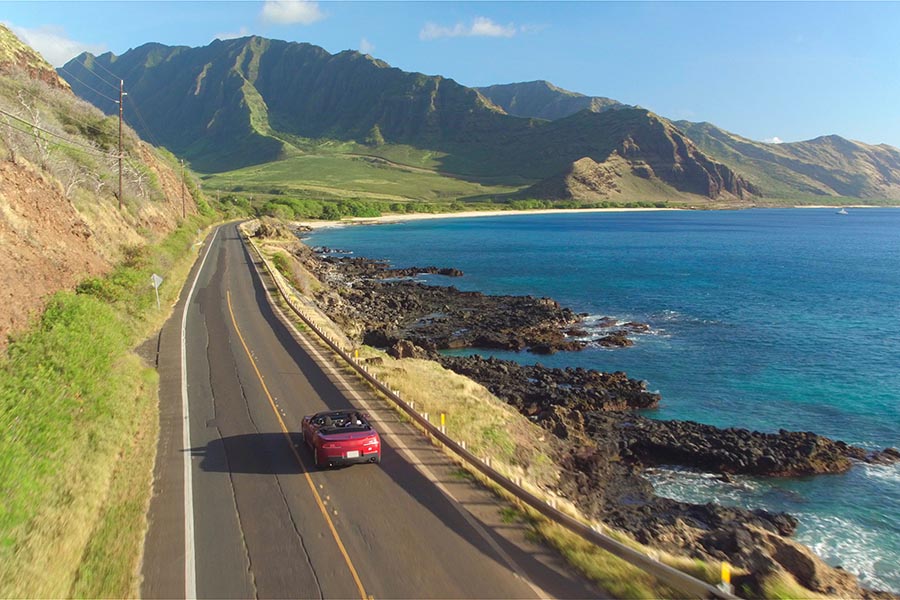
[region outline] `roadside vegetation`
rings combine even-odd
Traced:
[[[156,245],[128,248],[124,262],[106,277],[84,281],[75,292],[57,292],[33,328],[13,337],[5,357],[0,358],[0,518],[0,597],[132,597],[138,595],[138,568],[142,550],[158,431],[156,371],[137,356],[133,349],[164,323],[197,254],[193,245],[199,229],[212,222],[212,216],[191,217]],[[162,309],[158,311],[149,275],[159,273],[165,280],[159,291]]]

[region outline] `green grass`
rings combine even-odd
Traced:
[[[0,595],[4,596],[68,596],[68,584],[73,578],[107,492],[116,456],[132,432],[120,426],[130,415],[142,376],[139,364],[124,359],[128,353],[128,337],[123,319],[109,306],[95,298],[61,292],[54,297],[36,329],[10,346],[8,359],[0,368],[0,404],[3,408],[2,430],[7,433],[0,443],[0,491],[4,501],[0,522],[2,545],[0,552]]]
[[[37,324],[13,339],[0,364],[0,509],[0,597],[135,596],[137,569],[144,535],[157,428],[156,374],[130,350],[163,323],[196,254],[190,249],[202,220],[191,219],[153,248],[127,250],[125,262],[106,278],[85,281],[78,293],[60,292],[53,297]],[[167,279],[160,289],[164,309],[158,311],[148,277],[155,271]]]
[[[433,202],[437,201],[450,202],[461,199],[501,196],[518,190],[515,186],[483,185],[446,176],[433,172],[406,169],[394,166],[370,157],[330,154],[307,154],[278,161],[222,173],[205,175],[204,188],[269,196],[285,195],[320,200],[364,200],[397,203],[416,201]]]

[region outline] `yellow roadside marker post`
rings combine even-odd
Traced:
[[[731,575],[730,564],[727,562],[721,562],[721,583],[717,587],[722,590],[730,594],[733,593],[733,587],[731,583]]]

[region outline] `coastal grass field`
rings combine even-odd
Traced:
[[[500,198],[517,191],[522,186],[486,184],[455,178],[422,168],[412,168],[390,163],[378,157],[354,154],[320,153],[291,156],[282,160],[227,172],[202,176],[204,187],[210,189],[269,197],[287,195],[319,200],[360,200],[393,203],[424,202],[484,201],[494,198]]]
[[[0,364],[0,458],[0,495],[4,498],[0,515],[0,597],[137,597],[138,571],[143,544],[158,430],[157,373],[132,350],[162,325],[170,311],[158,309],[149,281],[151,273],[161,274],[165,280],[159,291],[163,307],[173,305],[196,255],[192,248],[199,228],[207,225],[212,217],[193,217],[156,245],[128,251],[124,262],[105,277],[83,281],[76,292],[57,292],[34,327],[14,338]]]
[[[472,210],[626,207],[663,207],[672,206],[709,208],[717,205],[698,196],[680,193],[668,186],[632,175],[624,165],[623,176],[618,182],[619,193],[592,201],[571,200],[561,201],[529,199],[521,192],[536,181],[515,177],[477,177],[459,176],[439,170],[441,153],[400,145],[367,146],[353,142],[319,141],[280,135],[279,139],[287,144],[287,150],[279,160],[230,171],[204,174],[200,176],[207,192],[215,191],[226,205],[232,203],[249,212],[284,219],[338,219],[345,216],[372,217],[384,214],[449,213]]]

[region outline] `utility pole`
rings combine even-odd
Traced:
[[[118,163],[119,176],[118,187],[118,200],[119,210],[121,211],[123,204],[123,145],[123,106],[124,96],[128,95],[124,91],[124,81],[120,79],[120,85],[118,105],[119,105],[119,124]]]
[[[185,195],[184,172],[184,159],[181,159],[181,189],[182,211],[182,218],[185,219],[186,217],[185,202]]]

